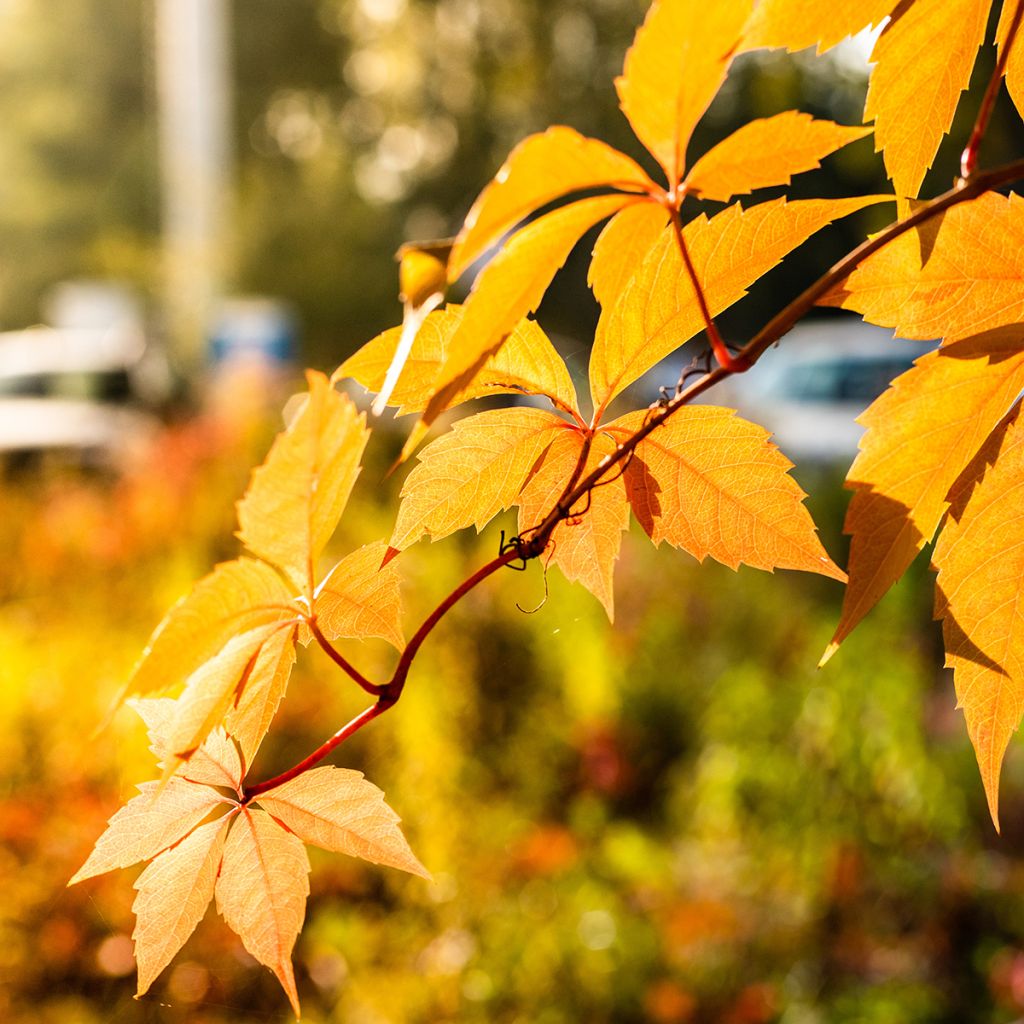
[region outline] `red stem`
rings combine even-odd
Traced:
[[[976,171],[980,146],[987,130],[1001,83],[1006,71],[1010,54],[1024,15],[1024,3],[1019,0],[1011,21],[1005,41],[999,53],[996,65],[985,92],[976,121],[967,145],[961,156],[961,179],[968,182]]]
[[[366,692],[378,696],[385,691],[386,684],[380,685],[372,683],[363,675],[335,649],[319,629],[315,616],[311,616],[306,622],[313,636],[319,645],[338,666]]]

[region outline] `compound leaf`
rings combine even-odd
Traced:
[[[224,846],[221,868],[215,887],[216,907],[227,923],[240,937],[245,948],[257,960],[274,971],[288,996],[297,1018],[300,1010],[291,960],[292,951],[303,922],[309,889],[308,876],[311,867],[302,841],[276,823],[266,811],[245,806],[236,817]]]
[[[683,407],[639,444],[625,471],[626,490],[636,518],[656,545],[664,541],[682,548],[701,561],[708,555],[736,570],[740,563],[771,571],[779,567],[814,572],[844,581],[845,575],[824,552],[812,520],[803,503],[805,495],[788,472],[792,464],[771,442],[764,428],[739,418],[732,409],[696,405]],[[639,411],[615,421],[606,428],[624,440],[642,426],[646,411]]]
[[[303,841],[323,848],[403,870],[430,879],[429,874],[413,853],[399,827],[399,816],[386,804],[383,792],[364,778],[361,772],[328,766],[311,769],[297,777],[259,795],[258,801],[262,807]]]

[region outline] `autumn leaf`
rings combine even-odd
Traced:
[[[303,841],[330,850],[406,871],[430,880],[430,875],[415,856],[398,826],[400,819],[386,803],[382,791],[364,778],[361,772],[330,766],[310,769],[298,777],[260,794],[257,799],[261,806]]]
[[[458,395],[453,404],[487,395],[521,393],[547,396],[558,408],[573,409],[578,405],[575,389],[564,362],[538,324],[524,317],[516,326],[500,349],[487,361],[474,382]],[[464,306],[450,304],[427,318],[413,345],[402,376],[388,402],[398,408],[398,415],[422,411],[431,397],[434,382],[447,355],[448,343],[462,320]],[[342,364],[334,374],[335,380],[351,377],[372,393],[381,388],[402,329],[393,328],[378,335]]]
[[[403,449],[402,458],[407,458],[424,437],[428,427],[476,377],[478,372],[499,349],[518,322],[537,307],[555,272],[560,268],[579,239],[588,228],[611,215],[630,200],[621,195],[581,200],[542,216],[517,232],[498,255],[479,276],[463,312],[463,319],[449,341],[445,359],[432,386],[433,393],[422,414],[420,422]]]
[[[1018,727],[1024,710],[1024,617],[1021,612],[1024,571],[1024,517],[1021,510],[1020,489],[1024,474],[1024,430],[1017,407],[990,436],[949,492],[950,511],[935,548],[934,561],[938,573],[936,611],[943,622],[948,667],[952,667],[958,699],[978,761],[992,819],[998,829],[998,791],[1001,766],[1010,737]]]
[[[172,778],[162,787],[156,780],[139,785],[140,795],[133,798],[113,816],[85,863],[71,879],[68,885],[154,857],[186,836],[216,808],[225,802],[225,798],[213,789],[177,778]]]
[[[892,12],[898,0],[833,0],[825,5],[819,0],[759,0],[744,30],[743,49],[783,47],[794,51],[817,45],[819,52],[824,52],[848,37],[856,34],[866,27],[879,25]]]
[[[905,571],[922,547],[931,540],[946,509],[949,489],[1024,388],[1024,329],[1015,326],[946,346],[922,357],[858,418],[868,428],[861,442],[861,451],[849,472],[846,486],[854,490],[844,529],[852,537],[848,566],[849,580],[840,621],[824,661]]]
[[[359,472],[360,460],[369,436],[363,415],[358,413],[350,398],[335,391],[322,373],[307,372],[309,395],[290,427],[277,437],[265,462],[254,471],[248,491],[238,505],[239,537],[253,553],[282,569],[309,598],[315,588],[316,562],[338,522]]]
[[[530,470],[558,434],[571,428],[563,419],[542,410],[519,408],[487,411],[458,421],[451,432],[440,437],[420,453],[419,462],[405,482],[397,522],[389,545],[392,550],[401,551],[427,534],[435,541],[475,523],[478,531],[502,510],[514,505]]]
[[[542,133],[527,137],[514,148],[494,179],[481,194],[470,210],[454,246],[449,263],[449,275],[452,282],[505,233],[547,203],[575,192],[600,187],[645,191],[656,186],[634,160],[604,143],[584,136],[566,126],[555,126]]]
[[[629,511],[623,479],[614,471],[554,529],[545,557],[571,581],[579,582],[601,601],[611,621],[614,617],[613,575],[621,544],[621,534],[628,527]],[[519,506],[519,533],[527,538],[531,528],[537,526],[559,501],[581,457],[585,436],[581,431],[569,428],[558,433],[528,477],[516,502]],[[595,435],[582,473],[586,474],[596,469],[601,460],[614,453],[615,445],[606,435]]]
[[[1007,89],[1019,113],[1024,117],[1024,46],[1024,24],[1020,24],[1006,65],[1005,78]],[[1004,0],[996,35],[1000,54],[1002,54],[1013,17],[1022,0]]]
[[[266,811],[245,806],[241,808],[224,844],[222,864],[215,888],[217,908],[227,923],[239,936],[247,951],[257,960],[274,971],[288,996],[296,1016],[301,1016],[291,959],[292,950],[304,919],[310,866],[302,840],[279,826]]]
[[[263,625],[294,618],[297,610],[293,603],[294,593],[270,566],[249,558],[242,558],[217,566],[212,573],[196,584],[191,593],[178,602],[165,617],[154,633],[134,670],[124,692],[144,695],[160,691],[182,682],[195,668],[218,652],[235,635]]]
[[[734,0],[711,2],[704,0],[655,0],[626,57],[622,75],[615,82],[621,106],[639,140],[658,159],[672,187],[683,178],[687,147],[693,130],[724,81],[734,52],[739,44],[741,32],[754,0]]]
[[[184,944],[202,919],[213,896],[226,835],[232,816],[226,816],[198,827],[177,845],[157,856],[139,876],[135,883],[137,894],[132,908],[136,921],[133,937],[138,968],[137,996],[143,995]]]
[[[822,303],[855,310],[871,323],[893,328],[901,338],[927,340],[943,337],[951,342],[998,327],[1024,321],[1024,201],[1020,196],[986,193],[972,201],[960,203],[945,212],[940,221],[904,233],[868,258],[839,286],[822,299]]]
[[[824,552],[812,520],[803,503],[805,495],[788,472],[792,465],[770,441],[768,431],[735,415],[734,410],[701,405],[683,407],[641,442],[625,471],[625,488],[636,518],[657,546],[664,540],[701,560],[709,556],[736,570],[740,563],[771,571],[779,567],[814,572],[842,581],[846,576]],[[647,413],[639,411],[612,422],[605,429],[624,442],[642,426]]]
[[[673,228],[667,227],[613,307],[602,310],[590,363],[590,380],[595,409],[599,415],[619,392],[704,327],[704,320],[693,288],[685,271]],[[774,200],[745,209],[736,203],[709,220],[703,214],[686,225],[682,233],[713,317],[746,295],[746,289],[801,243],[832,221],[866,207],[892,199],[884,196],[870,196],[839,200]]]
[[[621,293],[659,237],[669,218],[669,212],[663,205],[649,202],[637,202],[626,207],[614,215],[601,232],[595,244],[588,274],[588,283],[599,303],[604,307],[611,306]]]
[[[871,133],[871,128],[843,126],[830,121],[813,119],[810,115],[795,111],[789,111],[772,117],[749,122],[711,149],[695,163],[684,181],[685,190],[704,199],[724,201],[760,188],[790,184],[792,175],[820,167],[820,160],[841,148]]]
[[[342,559],[318,587],[313,606],[318,628],[327,639],[349,638],[364,639],[374,637],[383,639],[399,650],[405,645],[401,625],[401,600],[397,567],[392,565],[381,567],[387,547],[382,541],[365,546]]]

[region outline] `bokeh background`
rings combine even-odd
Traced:
[[[838,617],[840,588],[818,578],[701,566],[677,551],[656,552],[634,531],[619,563],[615,628],[588,594],[551,575],[549,599],[532,615],[546,588],[539,569],[502,575],[456,608],[421,653],[401,704],[338,752],[386,791],[434,884],[315,851],[308,919],[294,956],[306,1020],[355,1024],[456,1021],[510,1024],[830,1024],[834,1022],[1013,1022],[1024,1015],[1024,757],[1012,745],[1003,779],[1003,836],[993,833],[931,614],[930,573],[917,565],[821,673],[813,669]],[[269,372],[212,346],[215,301],[198,340],[183,336],[168,301],[157,6],[140,0],[0,0],[0,330],[15,331],[49,320],[55,286],[84,279],[135,297],[148,348],[166,362],[162,388],[121,383],[107,398],[141,415],[139,432],[96,450],[44,446],[5,453],[0,484],[0,1019],[16,1024],[286,1022],[284,994],[212,912],[147,997],[133,1002],[131,870],[64,889],[109,817],[154,770],[140,725],[127,710],[95,732],[155,623],[194,580],[237,552],[232,507],[270,441],[303,364],[327,370],[399,316],[393,253],[402,240],[449,234],[517,139],[561,122],[638,154],[610,86],[643,8],[632,0],[239,0],[226,6],[224,180],[216,294],[256,296],[288,325]],[[860,119],[866,72],[864,40],[825,58],[771,54],[742,60],[697,134],[695,152],[750,118],[795,107],[850,123]],[[364,697],[313,651],[304,657],[255,773],[264,776],[295,762],[362,706]],[[727,335],[740,340],[874,224],[860,219],[818,236],[722,321]],[[409,623],[416,621],[498,545],[498,526],[403,555]],[[403,427],[382,424],[335,546],[337,554],[389,534],[401,477],[383,480]],[[581,369],[597,313],[584,285],[588,238],[554,287],[540,318]],[[794,184],[793,195],[840,195],[885,188],[880,163],[864,140]],[[838,460],[797,467],[829,551],[842,561],[843,465]],[[1001,105],[985,160],[1020,155],[1020,123]],[[969,99],[933,174],[936,191],[950,181],[975,102]],[[368,643],[349,652],[368,673],[384,677],[393,655]],[[96,400],[93,377],[68,374],[59,387]]]

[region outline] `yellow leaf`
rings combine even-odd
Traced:
[[[600,141],[585,137],[565,126],[553,126],[543,133],[529,136],[515,147],[493,180],[475,202],[455,243],[449,263],[449,278],[454,281],[506,232],[547,203],[577,191],[601,187],[644,191],[655,186],[643,170],[630,158]]]
[[[991,0],[917,0],[898,9],[880,37],[871,58],[877,64],[872,74],[865,109],[865,120],[875,120],[876,147],[883,151],[887,169],[899,196],[916,197],[944,134],[949,131],[961,92],[967,88],[979,47],[984,41]]]
[[[708,555],[735,570],[741,563],[770,571],[780,568],[815,572],[842,581],[846,576],[825,553],[803,501],[805,495],[788,472],[792,465],[770,441],[766,430],[735,415],[734,410],[700,405],[683,407],[639,444],[625,471],[626,490],[636,518],[656,545],[664,541],[682,548],[701,561]],[[615,421],[606,428],[623,441],[641,427],[647,412],[641,410]]]
[[[197,828],[179,844],[157,856],[139,876],[134,885],[137,892],[132,908],[137,920],[133,936],[138,967],[137,997],[143,995],[187,940],[203,917],[212,898],[230,817],[226,816]]]
[[[449,405],[488,395],[508,393],[527,393],[547,396],[557,407],[574,411],[578,404],[574,386],[564,362],[538,324],[526,317],[520,321],[496,354],[487,361],[476,380]],[[451,304],[427,318],[414,342],[403,373],[388,403],[398,408],[398,415],[421,411],[430,399],[434,383],[447,354],[449,341],[461,322],[464,306]],[[382,387],[387,367],[391,362],[403,328],[393,328],[375,337],[341,365],[334,375],[336,379],[351,377],[372,393]]]
[[[1017,31],[1007,64],[1005,74],[1005,79],[1008,91],[1019,113],[1024,117],[1024,24],[1021,24]],[[1001,55],[1012,19],[1020,0],[1004,0],[997,32],[997,39]]]
[[[628,197],[614,196],[581,200],[539,218],[519,231],[477,279],[472,293],[464,308],[463,319],[449,341],[447,353],[432,388],[433,394],[422,414],[415,437],[421,438],[424,430],[476,379],[479,371],[500,348],[521,318],[536,308],[555,273],[562,265],[583,233],[630,201]],[[413,447],[407,442],[402,454],[403,459],[410,455]]]
[[[724,201],[760,188],[790,184],[792,175],[820,167],[821,159],[852,142],[871,134],[871,128],[845,126],[824,120],[816,120],[807,114],[789,110],[773,117],[749,122],[711,149],[694,164],[684,183],[685,191],[710,200]]]
[[[859,419],[868,428],[845,484],[855,492],[846,515],[845,531],[852,536],[848,567],[849,579],[840,620],[827,658],[906,570],[915,556],[931,539],[948,505],[946,497],[953,483],[1024,387],[1024,330],[1016,326],[953,344],[919,359],[914,368],[902,375]]]
[[[342,559],[319,587],[314,602],[314,611],[319,628],[328,640],[343,638],[365,639],[375,637],[383,639],[400,650],[404,645],[401,623],[402,608],[397,567],[392,565],[381,567],[387,547],[382,541],[365,546]]]
[[[328,766],[309,770],[296,778],[259,795],[258,801],[262,807],[303,841],[325,849],[411,872],[429,880],[431,876],[414,855],[399,827],[399,817],[385,802],[383,792],[364,778],[361,772]]]
[[[215,729],[186,763],[178,765],[177,775],[188,781],[206,785],[227,787],[239,791],[243,775],[241,759],[235,745],[222,729]],[[159,759],[162,767],[167,767],[163,763],[169,756],[167,737],[174,723],[178,710],[177,701],[169,698],[155,699],[138,699],[127,702],[139,714],[145,724],[151,744],[150,749]]]
[[[150,859],[181,840],[215,809],[227,801],[216,790],[172,777],[165,786],[155,781],[138,785],[140,793],[114,814],[85,863],[71,879],[69,885],[100,874]]]
[[[998,793],[1000,769],[1010,737],[1018,727],[1024,710],[1024,608],[1024,516],[1020,499],[1021,482],[1024,478],[1024,431],[1018,407],[991,435],[949,493],[950,511],[935,548],[934,562],[938,571],[936,612],[943,620],[948,667],[953,668],[957,695],[977,758],[993,821],[998,829]]]
[[[816,44],[819,53],[829,49],[847,37],[857,34],[866,27],[878,25],[897,5],[897,0],[831,0],[827,4],[817,0],[759,0],[744,30],[743,49],[783,47],[793,52]]]
[[[347,396],[335,392],[324,374],[308,371],[309,396],[287,430],[277,437],[265,462],[253,472],[249,488],[238,506],[239,538],[254,553],[282,569],[310,598],[315,587],[316,562],[337,524],[359,472],[361,456],[369,436],[364,419]]]
[[[257,960],[274,971],[288,996],[297,1018],[300,1010],[291,960],[292,951],[304,919],[310,867],[303,842],[281,827],[263,810],[243,807],[229,833],[224,847],[221,869],[215,888],[217,908],[227,923],[239,936],[248,952]]]
[[[668,211],[663,205],[653,202],[636,202],[619,211],[602,230],[595,244],[587,281],[601,306],[610,306],[621,293],[657,240],[668,219]]]
[[[268,730],[286,690],[296,658],[295,644],[296,627],[277,630],[261,647],[242,693],[225,715],[224,723],[228,732],[237,742],[241,751],[244,771],[248,770],[259,747]]]
[[[169,611],[154,633],[134,670],[125,692],[143,695],[163,690],[180,683],[201,663],[211,657],[238,633],[273,622],[293,618],[298,610],[293,604],[294,593],[271,567],[249,558],[241,558],[218,566]]]
[[[857,310],[867,321],[894,329],[900,337],[924,340],[939,338],[957,340],[1001,326],[1024,321],[1024,199],[987,192],[975,200],[959,204],[946,211],[938,225],[931,223],[902,235],[865,260],[846,281],[823,299],[822,304]]]
[[[594,404],[598,417],[618,393],[703,328],[704,323],[694,290],[686,273],[672,227],[667,227],[613,307],[602,310],[590,363],[590,381]],[[748,287],[779,262],[789,252],[832,221],[870,205],[891,200],[884,196],[870,196],[839,200],[806,200],[787,202],[782,198],[743,209],[736,203],[709,220],[703,214],[686,225],[682,233],[713,317],[745,295]]]
[[[626,57],[623,73],[615,82],[621,107],[638,138],[660,163],[672,187],[683,178],[687,145],[693,130],[724,81],[754,0],[655,0]]]
[[[425,448],[402,489],[402,500],[390,548],[403,551],[426,533],[436,540],[475,523],[478,531],[500,512],[514,504],[526,478],[539,457],[560,432],[573,429],[562,419],[542,410],[521,408],[492,410],[458,421],[452,430]]]
[[[614,618],[613,579],[614,567],[621,545],[621,534],[628,526],[629,510],[622,478],[612,470],[609,481],[596,488],[572,510],[574,514],[559,524],[552,534],[551,545],[542,558],[559,567],[568,580],[579,582],[592,592],[604,606],[610,620]],[[520,533],[528,537],[530,528],[538,525],[561,497],[581,455],[585,436],[580,431],[568,428],[557,435],[526,482],[518,499]],[[605,435],[596,435],[583,473],[592,472],[602,459],[614,451],[614,444]]]
[[[189,679],[183,693],[176,701],[177,709],[166,734],[167,763],[164,774],[176,771],[178,762],[188,761],[214,728],[221,724],[232,705],[243,694],[262,647],[276,631],[294,632],[293,626],[270,625],[251,630],[232,639],[219,654],[197,669]]]

